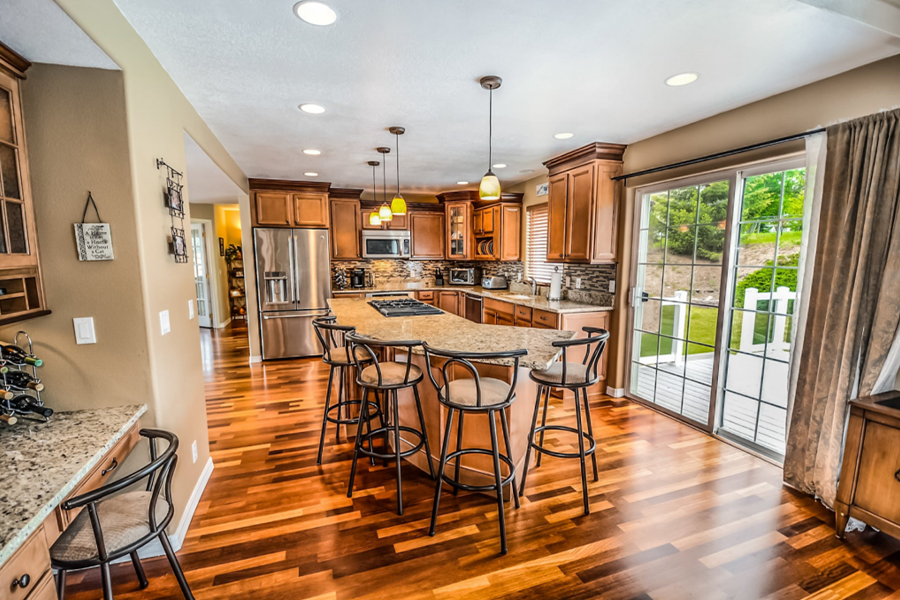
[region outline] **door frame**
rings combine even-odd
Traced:
[[[711,434],[715,434],[719,401],[718,382],[721,349],[723,338],[724,310],[722,310],[722,290],[726,290],[728,271],[726,265],[730,264],[731,252],[731,237],[738,168],[726,168],[690,176],[668,180],[635,188],[634,195],[634,224],[632,230],[632,257],[628,285],[628,335],[626,341],[625,397],[687,423]],[[722,273],[720,281],[720,307],[718,311],[715,343],[716,349],[712,377],[710,384],[711,393],[706,424],[689,419],[678,413],[653,402],[634,396],[631,392],[631,382],[633,363],[635,304],[634,292],[639,260],[641,219],[643,206],[643,195],[650,193],[723,180],[729,181],[729,198],[726,216],[725,243],[722,259]]]
[[[200,225],[203,232],[206,271],[208,275],[209,285],[208,293],[210,297],[209,301],[211,325],[210,329],[218,329],[220,323],[218,319],[220,312],[218,293],[219,285],[218,272],[218,268],[211,268],[212,256],[211,251],[211,240],[210,231],[214,231],[213,220],[198,218],[191,218],[190,221],[192,226],[196,224]],[[195,311],[199,309],[195,305]]]

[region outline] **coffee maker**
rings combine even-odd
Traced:
[[[366,270],[363,268],[355,268],[350,271],[350,287],[355,288],[362,288],[366,287]]]

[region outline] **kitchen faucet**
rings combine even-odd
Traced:
[[[529,277],[531,278],[526,278],[526,282],[530,281],[532,288],[531,296],[532,295],[533,296],[537,295],[537,289],[538,283],[534,277]]]

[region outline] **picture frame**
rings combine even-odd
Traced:
[[[541,196],[545,196],[549,194],[549,182],[546,182],[536,185],[536,196],[540,197]]]
[[[220,255],[222,257],[226,256],[225,255],[225,243],[224,238],[220,237],[218,238]]]
[[[172,216],[184,217],[184,201],[182,191],[182,185],[176,182],[172,178],[167,178],[166,203]]]
[[[176,262],[183,263],[188,261],[186,240],[184,230],[173,227],[171,228],[172,236],[172,248],[176,261]]]

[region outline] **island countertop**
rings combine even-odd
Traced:
[[[445,312],[439,315],[386,318],[368,303],[368,299],[348,298],[332,298],[329,302],[339,324],[355,326],[358,334],[382,341],[421,340],[436,348],[464,352],[499,352],[525,348],[529,353],[520,359],[520,366],[531,369],[544,370],[556,360],[560,350],[552,346],[552,342],[571,339],[576,333],[569,331],[513,327],[498,325],[478,324],[456,315]],[[479,361],[491,364],[512,365],[514,361],[509,358],[490,361]],[[423,354],[421,348],[413,352]]]
[[[4,467],[0,473],[0,566],[4,563],[43,522],[84,477],[122,437],[146,411],[146,405],[130,405],[107,408],[55,413],[46,424],[21,419],[16,425],[0,429],[0,439],[5,457]]]

